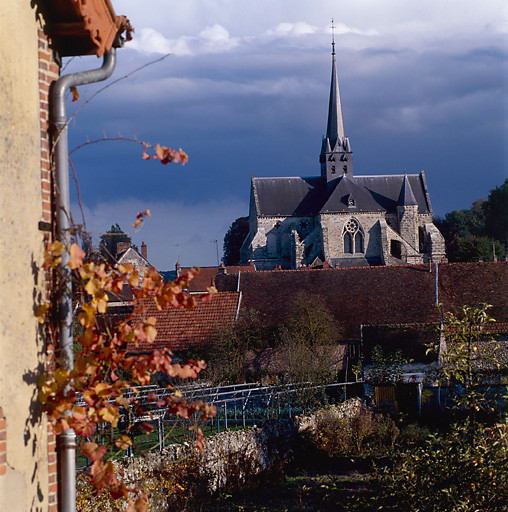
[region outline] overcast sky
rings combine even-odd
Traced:
[[[185,0],[113,0],[116,12],[127,16],[136,29],[134,40],[118,51],[118,64],[110,83],[148,62],[169,54],[163,61],[152,65],[104,90],[79,112],[70,125],[69,148],[100,137],[126,136],[183,149],[190,155],[186,166],[141,160],[140,147],[123,141],[86,146],[73,155],[89,230],[97,237],[116,222],[129,233],[136,213],[149,207],[153,216],[133,238],[136,243],[147,242],[150,262],[163,271],[174,267],[178,257],[183,265],[216,265],[216,239],[222,254],[222,239],[228,227],[237,217],[248,214],[250,176],[319,176],[318,156],[326,123],[331,64],[330,49],[330,19],[335,18],[336,50],[345,129],[354,152],[354,174],[417,173],[424,168],[435,215],[442,216],[450,210],[466,208],[505,180],[508,167],[508,3],[504,0],[427,0],[423,2],[404,0]],[[63,73],[97,67],[101,61],[91,57],[72,60]],[[80,100],[68,108],[71,113],[104,85],[96,84],[80,88]],[[73,212],[79,223],[78,208]]]

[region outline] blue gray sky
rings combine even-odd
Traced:
[[[142,160],[139,146],[122,141],[86,146],[73,155],[85,210],[87,226],[96,238],[116,222],[139,244],[147,242],[150,262],[162,270],[173,268],[178,258],[183,265],[216,265],[215,239],[221,256],[223,235],[234,219],[248,213],[250,176],[310,176],[319,174],[318,156],[326,122],[331,67],[330,26],[334,17],[337,60],[345,129],[354,153],[355,174],[414,173],[425,170],[434,212],[441,216],[451,210],[465,208],[503,182],[508,174],[508,4],[503,0],[427,0],[423,3],[404,0],[189,0],[177,2],[168,0],[114,0],[116,12],[128,16],[136,30],[134,40],[118,51],[118,66],[109,83],[168,53],[165,59],[105,89],[79,112],[70,125],[69,148],[91,139],[121,135],[186,150],[190,157],[186,166]],[[71,60],[64,73],[100,66],[95,56]],[[71,114],[105,84],[80,87],[80,100],[68,107]],[[153,214],[141,231],[133,233],[132,223],[138,211],[149,208]],[[74,215],[79,223],[79,210],[75,206]],[[71,191],[76,206],[76,190]]]

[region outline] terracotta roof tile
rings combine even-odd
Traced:
[[[198,300],[196,307],[189,312],[183,308],[178,309],[170,308],[159,311],[152,300],[145,302],[146,310],[145,318],[152,316],[156,318],[157,335],[154,343],[143,343],[137,348],[133,345],[129,347],[129,352],[146,352],[165,347],[173,351],[177,351],[196,345],[202,345],[212,342],[222,330],[233,327],[235,320],[241,293],[217,293],[208,304]]]
[[[293,302],[299,293],[316,294],[324,298],[339,324],[344,327],[346,338],[359,338],[361,324],[431,323],[440,321],[440,313],[435,304],[435,266],[429,271],[429,265],[406,265],[398,266],[364,267],[340,269],[310,269],[265,271],[241,274],[240,289],[243,293],[242,312],[253,308],[261,312],[267,325],[274,326],[287,318]],[[438,281],[438,300],[447,311],[457,312],[459,306],[486,302],[493,305],[491,315],[500,322],[508,321],[507,291],[508,287],[508,262],[494,263],[453,263],[439,264]],[[220,275],[215,279],[218,290],[236,290],[237,277],[228,275]]]
[[[197,276],[195,276],[189,284],[189,292],[202,291],[206,291],[208,287],[214,285],[216,276],[222,271],[226,274],[234,274],[236,275],[240,272],[255,272],[255,267],[246,265],[245,266],[211,267],[200,267],[200,270]],[[190,270],[190,267],[182,267],[181,270]]]

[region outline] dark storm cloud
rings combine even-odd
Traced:
[[[140,148],[124,143],[103,144],[81,150],[75,157],[83,194],[91,212],[100,205],[135,197],[157,202],[172,201],[203,211],[233,200],[239,214],[247,214],[250,176],[316,175],[319,171],[317,157],[325,128],[330,76],[329,36],[321,30],[297,37],[270,34],[255,38],[235,39],[225,35],[225,51],[172,55],[104,91],[88,105],[71,125],[71,146],[89,138],[121,134],[185,149],[191,158],[185,167],[175,165],[163,167],[157,162],[140,160]],[[480,37],[437,38],[426,41],[347,33],[337,39],[337,57],[345,125],[354,153],[356,173],[375,173],[425,170],[435,211],[441,215],[454,208],[465,208],[503,180],[506,173],[506,93],[507,53],[504,34],[482,32]],[[119,63],[116,78],[157,56],[126,49],[118,51]],[[91,96],[97,85],[82,89],[82,99]]]

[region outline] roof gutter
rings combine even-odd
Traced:
[[[116,60],[116,48],[111,48],[104,56],[102,68],[62,76],[54,83],[51,93],[51,121],[56,135],[54,151],[56,190],[57,225],[57,237],[68,249],[70,245],[70,212],[67,124],[66,93],[72,87],[103,81],[111,76],[115,68]],[[71,429],[62,433],[59,437],[59,496],[60,508],[61,512],[76,512],[75,458],[76,442],[76,433]],[[60,302],[60,355],[65,369],[72,370],[73,364],[73,340],[72,325],[73,321],[72,300],[69,287],[65,285]],[[69,260],[69,254],[64,250],[61,265],[61,271],[64,276],[69,275],[70,270],[67,264]]]

